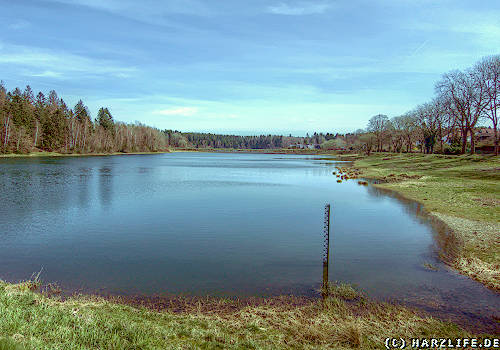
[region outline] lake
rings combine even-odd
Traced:
[[[391,298],[416,304],[433,302],[443,307],[455,307],[478,313],[497,313],[500,308],[499,297],[479,284],[451,270],[437,259],[435,239],[436,232],[428,222],[418,215],[419,207],[416,203],[402,201],[371,186],[358,186],[356,179],[339,183],[332,173],[340,163],[314,156],[262,154],[198,153],[176,153],[148,155],[36,158],[0,158],[0,278],[9,281],[25,280],[40,270],[43,282],[57,282],[67,289],[136,294],[179,293],[233,296],[288,294],[314,295],[320,287],[322,270],[323,220],[324,205],[329,202],[332,207],[330,280],[355,284],[372,296],[379,298]],[[435,265],[439,271],[428,270],[424,263]]]

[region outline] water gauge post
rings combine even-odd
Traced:
[[[329,252],[330,230],[330,204],[326,204],[324,210],[324,225],[323,229],[324,237],[323,262],[323,276],[322,295],[325,299],[328,294],[328,290],[329,276],[328,272],[329,262]]]

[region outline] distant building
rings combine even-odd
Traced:
[[[495,153],[495,148],[494,144],[495,140],[494,129],[490,127],[486,128],[487,127],[481,127],[476,130],[475,136],[477,141],[476,150],[479,153]],[[470,136],[468,139],[470,140]]]
[[[476,143],[486,144],[490,144],[493,145],[494,141],[494,130],[490,127],[478,127],[480,128],[475,128],[474,133],[474,135]],[[467,137],[467,142],[471,142],[471,137],[470,132]]]
[[[490,141],[493,142],[494,140],[494,131],[491,127],[487,128],[485,127],[483,127],[476,130],[476,139],[481,142],[489,143]]]
[[[290,145],[289,148],[296,149],[319,149],[321,148],[319,144],[308,144],[296,143]]]
[[[479,127],[474,130],[475,141],[485,144],[494,144],[494,130],[490,127]],[[450,140],[457,136],[461,141],[461,136],[462,134],[460,128],[456,128],[452,130],[451,129],[448,133],[444,133],[442,139],[444,144],[450,144]],[[467,142],[471,142],[471,136],[468,132]]]

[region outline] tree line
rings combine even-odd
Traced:
[[[222,135],[206,133],[185,133],[169,131],[169,144],[176,147],[215,148],[241,148],[245,149],[303,147],[312,146],[327,149],[362,151],[367,153],[384,151],[399,152],[444,153],[460,154],[476,152],[477,138],[476,133],[480,126],[488,124],[491,129],[495,155],[499,153],[498,126],[498,111],[500,103],[500,54],[484,58],[471,67],[462,71],[456,70],[443,74],[441,78],[435,85],[435,96],[431,101],[424,103],[405,113],[391,118],[384,114],[375,115],[369,121],[366,129],[344,134],[318,133],[301,137],[271,135],[249,136]]]
[[[435,85],[435,96],[431,101],[424,103],[401,115],[390,118],[383,114],[374,115],[369,121],[366,129],[346,134],[316,133],[302,137],[275,135],[245,136],[190,132],[182,132],[175,130],[160,130],[137,123],[129,124],[115,121],[108,108],[100,108],[95,119],[91,119],[89,109],[80,100],[71,110],[55,91],[51,91],[47,97],[41,92],[35,97],[29,85],[22,92],[18,87],[9,93],[0,81],[0,153],[14,152],[26,153],[37,149],[67,153],[94,153],[158,151],[169,147],[184,148],[271,149],[297,147],[352,150],[370,153],[376,151],[439,153],[476,153],[476,132],[479,126],[489,122],[493,132],[495,154],[499,153],[498,128],[498,110],[500,103],[500,55],[484,57],[473,66],[463,71],[455,70],[444,74]]]
[[[339,137],[344,137],[345,135],[329,133],[319,133],[315,132],[311,135],[307,134],[304,138],[290,135],[286,136],[280,135],[263,135],[249,136],[231,135],[208,133],[186,132],[182,132],[175,130],[164,130],[168,138],[168,142],[171,147],[190,148],[200,148],[204,149],[211,148],[244,149],[272,149],[287,148],[299,145],[311,145],[319,147],[322,144],[330,140],[334,140]]]
[[[240,149],[269,149],[286,148],[293,144],[318,144],[338,136],[340,134],[318,134],[302,137],[275,135],[244,136],[191,132],[182,132],[175,130],[159,130],[139,123],[131,124],[115,121],[107,106],[100,108],[94,121],[88,108],[81,99],[72,109],[52,89],[47,97],[41,91],[35,96],[29,85],[22,92],[18,87],[9,92],[0,81],[0,153],[27,153],[38,150],[65,153],[92,153],[137,152],[165,150],[169,147],[176,148],[217,148]]]
[[[441,78],[435,85],[435,97],[430,101],[422,104],[402,115],[389,118],[383,114],[376,115],[369,120],[366,130],[358,130],[356,146],[367,152],[377,151],[410,152],[416,148],[423,153],[466,153],[467,149],[471,154],[476,152],[476,129],[484,123],[489,123],[493,131],[494,152],[497,156],[499,151],[498,130],[498,111],[500,103],[500,55],[484,57],[473,66],[463,71],[456,70],[443,74]]]
[[[179,136],[175,136],[176,132],[170,130],[165,131],[169,137],[169,141],[173,147],[213,148],[251,149],[274,149],[283,147],[283,136],[273,135],[248,136],[228,135],[205,133],[194,133],[196,132],[181,133],[177,132]]]
[[[64,153],[98,153],[158,151],[166,148],[168,144],[167,136],[159,130],[138,123],[130,124],[115,121],[108,108],[104,107],[100,108],[96,118],[92,120],[88,107],[80,100],[73,108],[69,108],[62,98],[53,90],[46,97],[41,91],[35,96],[29,85],[22,92],[18,87],[11,91],[7,91],[4,84],[0,82],[0,129],[1,133],[0,148],[0,153],[28,153],[34,150],[54,151]]]

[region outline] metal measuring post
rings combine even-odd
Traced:
[[[324,225],[323,229],[324,237],[323,263],[323,278],[322,295],[325,299],[328,294],[328,287],[329,277],[328,273],[329,259],[329,247],[330,225],[330,204],[326,204],[324,211]]]

